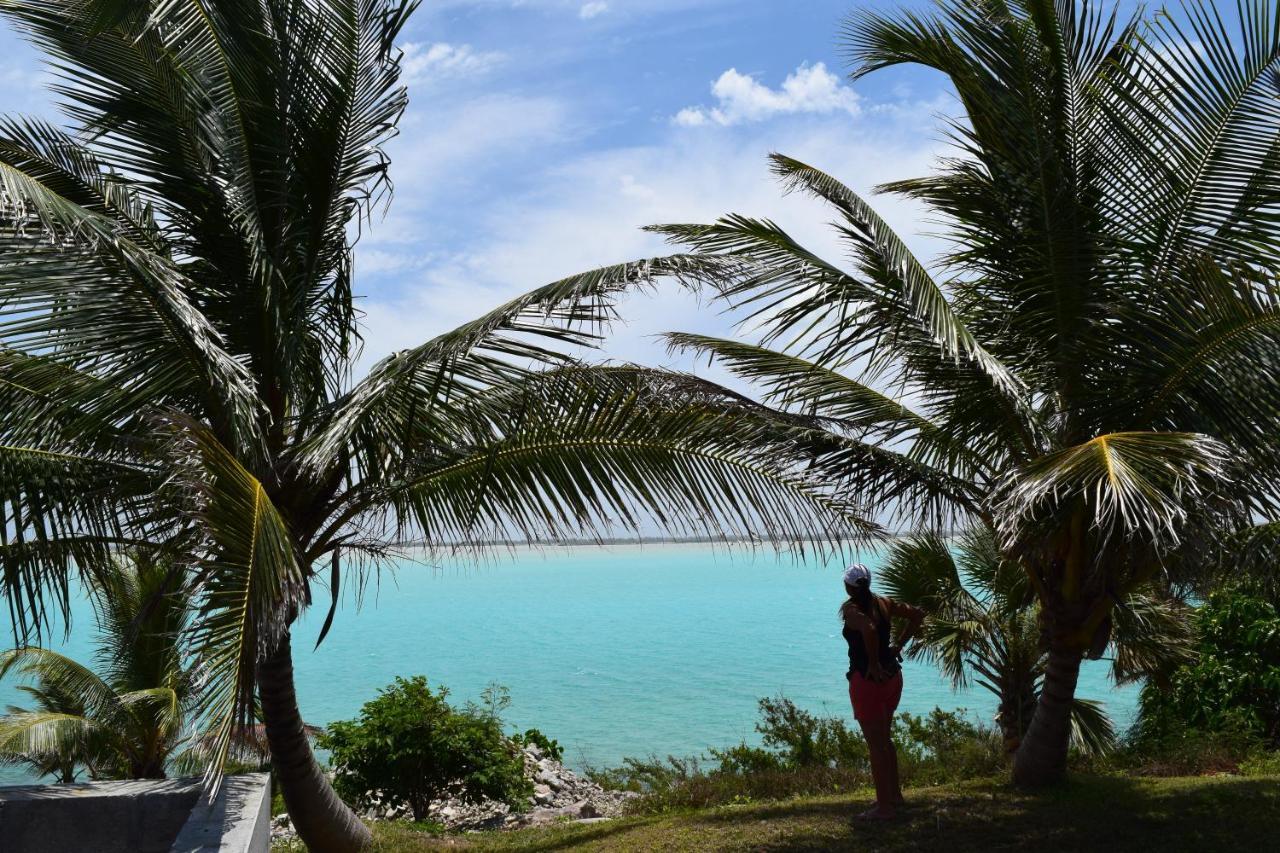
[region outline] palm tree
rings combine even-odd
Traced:
[[[89,572],[120,547],[163,547],[173,554],[196,612],[187,635],[201,687],[198,709],[213,779],[251,716],[257,691],[278,784],[301,838],[315,851],[359,849],[371,835],[335,794],[312,753],[294,690],[291,625],[320,595],[328,595],[324,639],[343,589],[380,565],[389,541],[420,540],[436,553],[473,550],[504,536],[539,540],[601,535],[612,527],[833,542],[872,531],[830,487],[803,468],[798,433],[747,402],[691,378],[627,366],[586,368],[570,354],[597,341],[623,292],[680,269],[679,258],[612,266],[546,285],[474,321],[379,362],[358,382],[351,375],[361,348],[353,289],[353,242],[361,222],[391,193],[384,145],[407,103],[395,45],[413,0],[261,0],[212,4],[188,0],[0,0],[0,10],[44,51],[61,77],[56,91],[71,127],[11,117],[0,126],[0,449],[0,576],[20,633],[38,632],[68,600],[68,578],[77,566]]]
[[[175,590],[176,574],[164,563],[141,558],[117,561],[95,575],[91,596],[98,633],[95,656],[98,671],[56,652],[33,646],[19,647],[0,654],[0,679],[11,672],[36,682],[18,687],[34,700],[34,709],[12,707],[0,719],[0,762],[27,765],[38,775],[55,774],[60,782],[73,782],[81,767],[94,779],[165,778],[168,764],[185,741],[184,723],[195,696],[190,671],[184,666],[180,637],[190,617],[186,602]]]
[[[784,185],[830,203],[851,265],[823,260],[770,220],[733,215],[712,224],[658,226],[655,230],[701,256],[689,265],[718,298],[746,312],[757,342],[676,333],[671,347],[704,355],[749,381],[779,411],[823,421],[813,432],[814,467],[840,482],[845,494],[932,530],[981,523],[996,531],[1003,556],[1021,566],[1035,594],[1047,660],[1034,718],[1014,760],[1014,779],[1027,786],[1052,782],[1064,774],[1075,685],[1082,658],[1106,647],[1114,605],[1158,577],[1169,551],[1209,539],[1195,532],[1238,527],[1275,504],[1280,463],[1280,280],[1280,103],[1274,90],[1280,50],[1280,16],[1270,0],[1244,0],[1235,21],[1222,21],[1212,3],[1191,0],[1179,14],[1121,20],[1088,2],[944,0],[930,13],[858,14],[843,34],[858,77],[888,66],[911,63],[943,72],[954,88],[964,115],[948,125],[955,155],[940,162],[937,174],[879,188],[922,201],[936,213],[952,243],[935,278],[862,198],[822,170],[776,154],[771,166]]]
[[[974,527],[952,543],[935,533],[897,540],[888,551],[880,580],[890,597],[920,607],[927,614],[921,635],[908,654],[931,662],[960,689],[971,681],[997,696],[997,719],[1008,751],[1015,752],[1030,725],[1045,675],[1046,651],[1040,640],[1038,609],[1028,576],[1017,563],[1003,558],[993,531]],[[1192,636],[1185,607],[1152,589],[1131,593],[1116,609],[1111,639],[1113,680],[1119,685],[1163,674],[1190,657]],[[1116,739],[1113,726],[1100,703],[1074,696],[1071,711],[1071,745],[1085,753],[1098,754],[1110,748]]]

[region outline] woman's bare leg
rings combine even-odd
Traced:
[[[868,746],[873,780],[876,790],[876,807],[864,815],[868,817],[890,818],[894,816],[899,796],[897,774],[897,761],[890,735],[890,719],[859,721]]]
[[[900,781],[898,757],[896,746],[892,741],[890,724],[890,733],[888,737],[888,752],[890,769],[891,789],[894,793],[893,802],[897,805],[903,804],[905,800]]]

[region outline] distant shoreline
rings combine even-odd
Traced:
[[[492,548],[545,548],[568,547],[572,548],[649,545],[743,545],[788,548],[795,540],[745,536],[727,537],[686,536],[678,537],[643,536],[639,537],[612,537],[597,539],[584,538],[555,540],[542,540],[508,539],[462,544],[431,543],[421,540],[410,540],[391,543],[391,547],[399,549],[425,549],[443,551],[463,551]],[[821,539],[799,540],[803,546],[823,546],[830,547],[831,543]],[[886,541],[892,541],[910,535],[909,531],[896,531],[887,534]]]

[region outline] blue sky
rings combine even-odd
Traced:
[[[781,197],[765,170],[766,153],[776,149],[823,167],[862,192],[885,180],[921,174],[943,149],[937,116],[955,111],[938,77],[895,68],[850,85],[838,44],[839,25],[855,4],[825,0],[425,0],[402,39],[411,104],[390,150],[397,193],[389,213],[364,234],[357,250],[357,290],[364,295],[366,363],[447,329],[531,287],[595,266],[661,253],[663,245],[637,228],[654,222],[707,221],[730,211],[771,217],[816,248],[838,257],[839,249],[824,227],[825,210],[809,200]],[[729,332],[729,322],[673,288],[626,303],[627,321],[604,351],[606,357],[670,364],[650,336],[665,330]],[[0,38],[0,111],[51,113],[37,55],[6,30]],[[927,257],[939,249],[919,208],[882,196],[879,209]]]

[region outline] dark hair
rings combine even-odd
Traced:
[[[863,613],[869,616],[874,620],[885,617],[885,606],[882,600],[871,592],[869,583],[844,584],[849,596],[840,608],[840,615],[842,622],[848,623],[848,608],[855,607]]]

